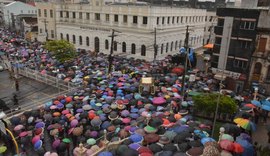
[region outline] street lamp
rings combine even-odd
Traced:
[[[253,101],[254,100],[256,100],[259,88],[258,90],[258,87],[254,87],[254,92],[255,90],[254,95]]]

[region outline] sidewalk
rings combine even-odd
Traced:
[[[268,137],[267,132],[268,134],[267,128],[266,130],[267,125],[270,125],[270,120],[268,116],[267,122],[265,125],[263,122],[259,122],[257,125],[257,129],[252,135],[253,143],[256,142],[260,145],[265,146],[269,146],[270,144],[268,142]]]

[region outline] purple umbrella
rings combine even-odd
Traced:
[[[54,141],[52,145],[53,148],[55,149],[60,145],[61,141],[62,140],[58,139]]]
[[[76,127],[78,123],[78,120],[77,119],[73,119],[70,124],[71,127]]]
[[[45,123],[43,122],[38,122],[35,126],[35,128],[44,128],[45,127]]]
[[[154,103],[152,104],[159,105],[163,104],[167,101],[162,97],[154,97],[152,101]]]
[[[43,143],[42,140],[37,141],[34,145],[34,149],[37,150],[41,148]]]

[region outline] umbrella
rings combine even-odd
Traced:
[[[234,142],[233,144],[234,148],[233,152],[238,153],[243,153],[244,151],[244,149],[241,144]]]
[[[36,151],[40,149],[41,148],[43,143],[42,140],[37,141],[34,145],[34,148]]]
[[[154,97],[152,101],[154,103],[152,104],[159,105],[163,104],[167,101],[162,97]]]
[[[28,132],[24,131],[25,132],[21,132],[19,135],[19,137],[24,137],[28,135]]]
[[[36,135],[36,136],[32,138],[32,143],[33,145],[38,141],[40,140],[40,136],[38,135]]]
[[[55,139],[52,145],[53,148],[55,149],[60,145],[61,141],[60,139],[56,139],[56,141]]]
[[[237,118],[233,120],[235,121],[234,122],[242,127],[243,129],[255,131],[256,129],[256,125],[254,123],[247,119],[241,118]]]
[[[87,144],[90,145],[95,145],[96,144],[96,140],[92,138],[90,138],[87,140]]]
[[[38,122],[35,126],[35,128],[41,128],[45,127],[45,123],[43,122]]]
[[[70,143],[72,141],[68,138],[65,138],[61,140],[65,143]]]
[[[227,134],[222,134],[221,139],[221,140],[225,140],[234,141],[234,139],[231,135]]]
[[[221,140],[219,143],[220,147],[225,150],[229,151],[233,151],[234,148],[233,143],[232,141],[228,140]]]
[[[260,102],[256,100],[252,100],[251,103],[256,106],[259,107],[261,106],[261,102]]]
[[[77,119],[73,119],[70,124],[71,127],[76,127],[78,123],[78,120]]]
[[[234,124],[227,123],[222,126],[223,127],[224,127],[226,135],[227,134],[231,134],[232,136],[232,133],[235,137],[236,136],[240,135],[241,131],[241,130],[238,126]]]
[[[256,153],[255,152],[254,148],[252,144],[246,140],[244,140],[237,138],[236,141],[239,145],[240,144],[244,149],[244,153],[243,151],[242,155],[248,156],[252,156]]]
[[[203,154],[203,148],[199,147],[194,147],[190,149],[185,153],[188,155],[194,156],[198,156]]]
[[[6,146],[0,146],[0,154],[1,154],[5,152],[6,152],[7,148]]]
[[[253,104],[245,104],[244,107],[255,108],[257,107]]]
[[[206,146],[205,148],[204,146],[203,154],[201,155],[206,156],[220,156],[220,151],[216,148],[213,146]]]
[[[18,131],[23,129],[25,127],[22,125],[18,125],[14,127],[14,131]]]
[[[270,106],[268,105],[262,105],[262,107],[261,107],[263,110],[270,111]]]
[[[76,136],[80,136],[82,134],[83,130],[81,127],[77,127],[73,129],[72,134]]]
[[[177,75],[181,75],[184,71],[184,68],[178,67],[174,67],[171,72],[177,74]]]
[[[149,134],[148,134],[144,136],[144,140],[148,143],[153,143],[158,141],[160,137],[158,134],[151,133]]]
[[[164,136],[168,137],[170,140],[171,142],[177,134],[178,133],[176,133],[172,131],[166,131],[164,134]]]
[[[12,125],[16,125],[15,126],[20,124],[21,120],[22,119],[16,116],[15,116],[11,118],[10,121]]]
[[[58,154],[54,152],[49,152],[51,151],[47,152],[43,155],[46,156],[58,156]]]
[[[201,93],[193,91],[192,91],[187,94],[191,96],[196,96],[201,95]]]
[[[61,142],[57,148],[60,152],[62,152],[66,151],[66,149],[67,145],[65,143]]]
[[[215,142],[215,140],[214,139],[209,137],[204,137],[206,138],[202,138],[201,141],[201,142],[203,145],[208,142]]]

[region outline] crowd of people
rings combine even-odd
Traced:
[[[2,29],[1,33],[0,50],[4,52],[11,62],[18,62],[25,67],[38,70],[42,73],[55,76],[65,81],[69,81],[83,85],[77,91],[56,97],[38,110],[27,111],[20,115],[11,118],[9,127],[14,133],[20,145],[20,152],[26,155],[56,156],[60,155],[89,156],[93,155],[104,156],[180,156],[184,155],[199,156],[236,156],[240,155],[249,156],[254,156],[256,152],[252,144],[252,139],[240,122],[249,122],[246,124],[253,124],[249,120],[250,116],[243,116],[234,122],[240,125],[230,123],[224,124],[218,136],[214,139],[211,135],[213,123],[207,120],[199,119],[194,116],[192,96],[188,95],[189,90],[200,92],[206,91],[210,92],[217,91],[220,83],[211,75],[195,70],[191,71],[196,77],[196,81],[191,84],[182,84],[182,68],[175,67],[170,61],[170,57],[160,61],[152,62],[131,58],[119,57],[115,56],[113,61],[114,72],[107,74],[108,63],[105,61],[107,56],[101,53],[93,57],[88,51],[78,50],[78,57],[74,61],[62,64],[53,58],[50,52],[43,48],[40,42],[27,42],[15,34]],[[15,149],[9,136],[1,134],[7,152],[14,153]],[[145,77],[154,77],[152,87],[142,84],[141,80]],[[181,96],[181,90],[185,87],[185,94]],[[248,131],[256,130],[251,127]]]

